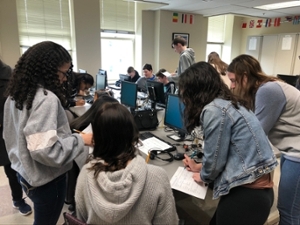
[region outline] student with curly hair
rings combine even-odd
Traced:
[[[75,196],[77,217],[81,220],[89,224],[173,224],[178,224],[178,219],[174,199],[167,174],[162,168],[147,164],[143,158],[139,156],[137,148],[135,147],[138,141],[138,130],[131,114],[126,107],[118,103],[105,103],[98,111],[92,123],[95,144],[93,154],[95,158],[83,167],[78,177]]]
[[[264,224],[267,219],[274,200],[273,185],[270,173],[274,170],[277,165],[277,161],[267,138],[256,116],[250,111],[245,102],[234,96],[222,81],[217,71],[209,64],[205,62],[200,62],[193,65],[181,74],[179,81],[180,96],[185,106],[184,114],[186,127],[189,132],[198,127],[203,131],[204,146],[203,151],[204,154],[202,163],[196,164],[194,160],[185,155],[184,163],[188,171],[194,172],[193,177],[196,182],[214,183],[213,188],[213,199],[221,198],[210,224],[218,224]]]
[[[63,106],[66,104],[66,90],[63,84],[72,71],[72,60],[70,54],[61,46],[53,42],[47,41],[36,44],[31,47],[21,56],[14,69],[8,88],[7,93],[8,97],[5,103],[4,112],[4,126],[3,135],[10,160],[13,168],[17,173],[19,181],[24,191],[34,204],[34,224],[56,224],[60,215],[64,202],[66,190],[66,172],[71,169],[73,161],[77,156],[84,153],[84,144],[88,145],[92,145],[92,134],[72,134],[67,119]]]

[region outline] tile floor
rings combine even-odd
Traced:
[[[33,213],[27,216],[21,215],[18,210],[14,209],[12,206],[11,195],[10,190],[6,176],[3,167],[0,167],[0,224],[6,225],[19,224],[33,224]],[[185,225],[196,224],[207,224],[209,220],[210,214],[214,214],[212,212],[202,215],[197,208],[198,203],[193,199],[187,198],[186,196],[181,199],[177,201],[178,210],[180,210],[180,214],[187,218]],[[276,207],[277,197],[277,190],[280,173],[279,166],[275,169],[274,177],[275,187],[274,189],[276,197],[268,220],[265,225],[274,225],[278,223],[278,212]],[[63,220],[62,215],[57,224],[63,224]],[[32,203],[29,198],[26,198],[26,202],[32,206]],[[64,205],[63,212],[67,211],[67,205]],[[208,212],[211,210],[207,210]]]
[[[5,174],[4,169],[3,167],[0,167],[0,224],[2,225],[6,225],[23,224],[21,225],[29,224],[33,224],[33,222],[34,218],[33,213],[27,216],[24,216],[20,214],[18,210],[13,208],[12,206],[12,202],[10,188],[8,182],[8,180]],[[63,217],[61,216],[57,224],[61,225],[62,223],[63,225]],[[33,205],[30,199],[26,198],[26,202],[33,207]],[[69,206],[65,205],[64,204],[63,212],[68,211],[67,207]],[[26,196],[24,192],[23,197],[27,197]]]

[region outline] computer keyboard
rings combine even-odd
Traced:
[[[147,151],[150,149],[159,149],[167,151],[172,151],[176,150],[176,147],[168,142],[163,140],[150,132],[142,132],[144,133],[140,133],[140,138],[142,141],[143,145],[139,147],[139,149],[147,154]]]
[[[137,98],[142,99],[146,99],[148,96],[146,93],[142,92],[137,92]]]
[[[143,132],[145,133],[140,133],[140,139],[143,140],[153,137],[155,136],[150,132]]]

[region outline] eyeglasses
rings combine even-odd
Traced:
[[[71,73],[71,69],[70,69],[66,72],[64,72],[60,70],[57,70],[60,72],[66,77],[68,78],[69,77]]]

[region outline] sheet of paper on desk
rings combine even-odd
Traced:
[[[204,200],[207,192],[207,188],[204,184],[200,184],[194,181],[195,180],[192,178],[193,172],[184,169],[184,167],[178,167],[177,171],[175,173],[171,179],[170,182],[172,189],[174,189],[183,192],[187,194]]]
[[[154,137],[150,137],[152,138],[148,138],[142,141],[143,145],[138,147],[140,151],[145,152],[143,153],[148,154],[148,152],[150,149],[154,150],[165,150],[173,146],[171,146],[160,140]]]

